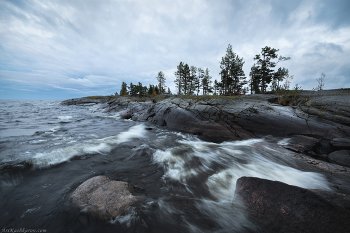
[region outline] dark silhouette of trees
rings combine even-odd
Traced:
[[[226,48],[226,53],[225,57],[222,57],[222,59],[220,63],[221,72],[220,73],[221,77],[221,81],[223,85],[224,89],[224,93],[226,96],[229,92],[230,93],[240,92],[242,88],[247,82],[245,81],[246,77],[244,77],[244,72],[242,68],[244,63],[243,58],[239,58],[239,56],[232,51],[232,47],[229,43],[227,50]]]
[[[253,59],[257,61],[257,66],[256,66],[259,72],[260,76],[260,84],[261,92],[265,94],[268,84],[270,84],[275,75],[275,73],[273,69],[279,61],[283,61],[288,60],[291,58],[289,57],[285,57],[281,56],[278,58],[278,62],[274,62],[273,59],[275,59],[278,57],[277,52],[280,50],[266,46],[261,50],[261,54],[256,55]],[[286,75],[281,74],[283,75],[281,76],[275,76],[283,79]],[[285,72],[287,71],[282,69],[281,72]]]
[[[128,95],[127,89],[128,87],[126,83],[124,82],[122,82],[122,84],[120,94],[122,96]]]
[[[166,89],[165,82],[165,77],[163,72],[161,71],[160,71],[157,76],[156,78],[158,82],[158,85],[159,91],[161,94],[165,92],[165,87]]]
[[[178,95],[181,95],[183,75],[183,72],[184,66],[182,62],[180,62],[180,63],[177,67],[177,71],[174,73],[176,78],[175,79],[174,81],[177,89],[178,89]]]

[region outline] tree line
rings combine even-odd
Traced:
[[[168,87],[167,91],[165,91],[166,89],[164,72],[160,71],[157,76],[158,85],[154,85],[150,84],[149,87],[145,86],[143,86],[141,82],[138,82],[138,84],[133,84],[132,82],[128,85],[127,83],[123,82],[122,81],[121,89],[119,94],[122,96],[130,95],[133,96],[141,96],[139,97],[148,96],[155,96],[159,94],[172,94],[169,87]]]
[[[250,89],[251,93],[266,93],[268,85],[271,84],[270,89],[274,91],[284,88],[285,89],[289,88],[289,83],[281,84],[285,79],[289,77],[289,73],[288,69],[281,67],[275,71],[274,69],[279,62],[289,60],[290,57],[277,56],[279,50],[266,46],[262,48],[261,53],[256,55],[253,59],[257,62],[252,65],[249,75],[251,80],[247,80],[243,68],[244,62],[242,58],[232,51],[232,46],[229,44],[226,50],[226,55],[220,60],[220,76],[221,80],[214,80],[213,83],[209,68],[203,69],[180,62],[175,73],[175,83],[178,95],[198,95],[201,93],[204,95],[212,94],[217,95],[231,95],[245,93]],[[164,73],[160,71],[156,78],[159,84],[155,85],[144,86],[139,82],[135,85],[131,83],[128,86],[124,81],[119,95],[145,96],[147,95],[152,96],[165,93],[171,94],[170,88],[166,90]]]
[[[220,73],[221,81],[215,80],[212,83],[208,68],[204,70],[193,66],[190,67],[182,62],[177,66],[177,70],[175,73],[175,82],[178,94],[190,95],[199,94],[201,89],[203,95],[211,93],[215,95],[228,95],[246,93],[249,89],[253,92],[258,93],[265,93],[267,87],[271,82],[271,90],[274,91],[285,87],[279,84],[288,76],[288,69],[280,67],[276,72],[272,69],[281,61],[289,60],[291,58],[276,55],[279,50],[267,46],[261,49],[261,54],[255,55],[254,59],[256,62],[252,67],[249,75],[251,80],[247,81],[243,70],[244,60],[232,51],[232,46],[229,44],[226,50],[226,54],[220,61]],[[277,62],[272,60],[278,58]],[[245,86],[247,84],[249,84],[250,88]]]

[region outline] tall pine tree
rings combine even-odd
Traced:
[[[261,92],[264,93],[266,92],[266,89],[268,85],[272,80],[274,74],[274,70],[270,69],[275,67],[277,63],[272,60],[278,57],[277,52],[280,50],[265,46],[261,51],[261,55],[259,54],[254,57],[254,60],[258,61],[257,62],[257,70],[258,68],[260,75],[261,73]]]
[[[206,94],[212,93],[212,88],[211,84],[212,84],[211,78],[212,78],[209,74],[210,70],[207,68],[206,68],[203,79],[202,80],[203,91],[203,95],[208,95]]]
[[[157,76],[156,78],[157,78],[160,95],[161,94],[165,92],[165,80],[164,73],[161,71],[160,71]]]
[[[221,81],[224,87],[224,92],[226,96],[229,92],[240,92],[242,88],[247,82],[245,81],[244,72],[242,68],[244,63],[242,58],[241,58],[236,54],[232,51],[232,47],[229,43],[227,50],[226,48],[226,53],[225,57],[222,57],[222,59],[220,63],[221,72],[220,73],[221,77]]]
[[[174,81],[177,89],[178,89],[178,95],[181,95],[182,86],[183,76],[183,71],[184,67],[183,62],[179,62],[181,63],[177,66],[177,71],[174,73],[176,78],[175,79]]]

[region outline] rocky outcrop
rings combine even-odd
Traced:
[[[161,126],[165,126],[170,129],[200,135],[203,139],[216,142],[220,142],[228,140],[237,140],[270,135],[277,137],[287,137],[298,135],[312,137],[316,139],[315,144],[322,138],[329,140],[336,137],[343,138],[350,134],[350,127],[345,126],[310,115],[297,108],[293,108],[267,102],[273,95],[255,95],[251,96],[229,97],[173,97],[157,101],[157,103],[131,101],[127,103],[121,100],[116,101],[110,104],[111,108],[119,110],[123,107],[127,108],[133,120],[149,121]]]
[[[309,92],[307,91],[301,92],[297,106],[282,106],[270,101],[279,97],[275,95],[269,95],[221,96],[184,96],[180,97],[159,95],[156,99],[132,97],[115,97],[109,100],[106,105],[110,111],[119,111],[122,118],[140,121],[148,121],[166,127],[171,130],[179,131],[198,135],[201,139],[214,142],[219,142],[264,137],[269,135],[282,138],[291,138],[290,143],[286,148],[299,153],[303,153],[328,162],[335,161],[328,158],[331,152],[344,149],[344,145],[349,145],[348,141],[343,140],[350,137],[350,126],[345,122],[350,121],[350,104],[346,100],[350,98],[350,90],[328,90],[326,91]],[[312,108],[317,109],[317,113],[312,113]]]
[[[86,181],[79,186],[73,193],[70,198],[71,201],[85,211],[89,213],[93,214],[102,219],[106,220],[111,219],[117,217],[126,213],[129,207],[140,201],[145,199],[144,196],[135,194],[134,186],[126,182],[110,180],[108,177],[102,176],[96,176]]]
[[[79,105],[92,104],[96,104],[105,103],[109,101],[115,97],[112,96],[93,96],[89,97],[77,98],[66,100],[61,102],[62,105]]]
[[[282,182],[274,181],[251,177],[241,177],[237,182],[235,194],[241,198],[247,208],[249,214],[257,223],[259,228],[259,232],[313,232],[317,233],[324,232],[350,232],[350,223],[349,225],[350,213],[349,209],[350,203],[350,196],[327,191],[315,190],[309,190],[294,186],[288,185]]]

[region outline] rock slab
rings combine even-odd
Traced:
[[[335,149],[340,150],[348,149],[349,151],[350,147],[350,138],[333,138],[331,142],[330,143]]]
[[[128,207],[134,204],[138,201],[144,198],[145,196],[135,195],[134,186],[126,182],[118,181],[114,181],[105,176],[96,176],[86,181],[79,186],[73,193],[70,198],[71,202],[77,205],[82,209],[89,213],[93,214],[102,219],[106,220],[114,218],[123,215],[127,211]]]
[[[268,180],[252,177],[241,177],[237,182],[235,194],[240,196],[247,208],[249,215],[255,219],[259,228],[259,232],[313,232],[317,233],[324,232],[350,232],[350,211],[336,203],[341,203],[345,206],[349,204],[345,198],[342,203],[339,200],[342,196],[334,196],[328,200],[315,192],[302,188],[285,184],[281,182]],[[323,194],[330,198],[332,194]],[[328,201],[336,199],[337,201]],[[343,203],[345,201],[347,204]]]

